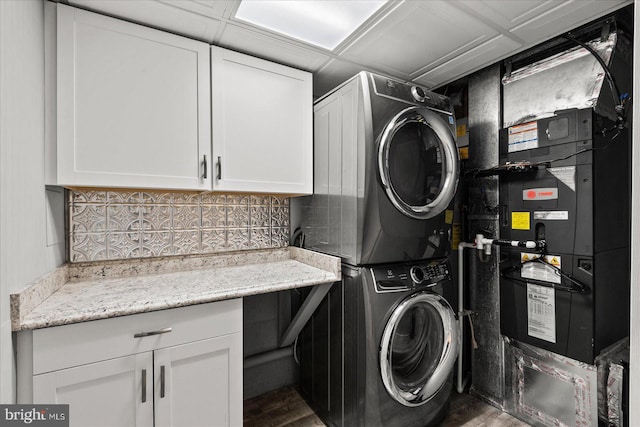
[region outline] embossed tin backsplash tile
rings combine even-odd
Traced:
[[[76,262],[211,253],[250,249],[261,249],[287,246],[289,239],[289,199],[284,197],[257,195],[223,195],[208,193],[190,193],[123,191],[70,191],[69,196],[70,262]]]

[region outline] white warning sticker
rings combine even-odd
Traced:
[[[528,335],[540,339],[556,344],[556,326],[555,303],[555,289],[551,288],[527,283]]]
[[[530,122],[523,124],[509,127],[508,132],[508,152],[514,152],[531,149],[538,148],[537,126],[537,122]]]
[[[525,279],[531,279],[558,284],[561,284],[561,277],[553,267],[560,269],[561,267],[561,257],[556,255],[545,255],[544,260],[550,265],[546,265],[540,262],[526,262],[534,259],[541,258],[539,254],[522,252],[521,255],[521,277]]]
[[[533,215],[534,219],[543,220],[569,220],[569,215],[568,211],[535,211]]]

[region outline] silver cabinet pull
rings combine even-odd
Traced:
[[[142,380],[141,378],[142,384],[142,400],[141,398],[142,403],[145,403],[147,399],[146,395],[147,393],[147,389],[146,391],[147,385],[147,371],[148,370],[144,369],[142,371]]]
[[[207,169],[207,157],[208,156],[204,155],[203,166],[204,166],[203,179],[205,179],[206,181],[208,174]]]
[[[217,179],[220,180],[221,180],[222,173],[221,156],[218,156],[217,169]]]
[[[160,375],[161,379],[160,390],[160,398],[164,398],[165,396],[165,367],[163,364],[160,368]]]
[[[166,328],[154,331],[147,332],[143,332],[134,334],[134,338],[139,338],[156,335],[159,335],[167,333],[172,332],[172,327],[167,327],[169,328]]]

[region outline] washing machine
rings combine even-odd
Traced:
[[[301,334],[298,341],[301,370],[300,386],[302,394],[326,424],[333,426],[417,427],[438,425],[447,414],[453,383],[453,368],[460,343],[459,331],[453,309],[455,292],[447,259],[403,263],[384,264],[373,267],[355,267],[343,265],[343,280],[333,286],[328,296],[316,311]]]
[[[314,106],[314,195],[301,198],[301,225],[307,248],[341,257],[346,264],[365,265],[445,257],[449,251],[453,212],[450,207],[457,187],[459,168],[458,152],[455,143],[455,123],[452,104],[448,98],[419,87],[367,72],[361,72],[316,102]]]

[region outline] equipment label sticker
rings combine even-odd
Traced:
[[[508,132],[508,152],[514,152],[531,149],[538,148],[537,126],[537,122],[530,122],[523,124],[509,127]]]
[[[556,344],[555,293],[555,289],[548,287],[540,286],[527,283],[528,335],[540,339]]]
[[[568,211],[535,211],[533,215],[534,219],[541,220],[569,220],[569,215]]]
[[[511,220],[512,226],[512,230],[530,230],[530,212],[512,212],[512,216]]]
[[[560,269],[561,267],[561,257],[556,255],[545,255],[544,261],[551,265],[546,265],[540,262],[527,262],[541,257],[539,254],[529,253],[521,253],[521,277],[525,279],[531,279],[558,284],[561,284],[561,277],[553,267]]]
[[[529,189],[523,189],[523,200],[551,200],[558,199],[558,188],[533,188]]]

